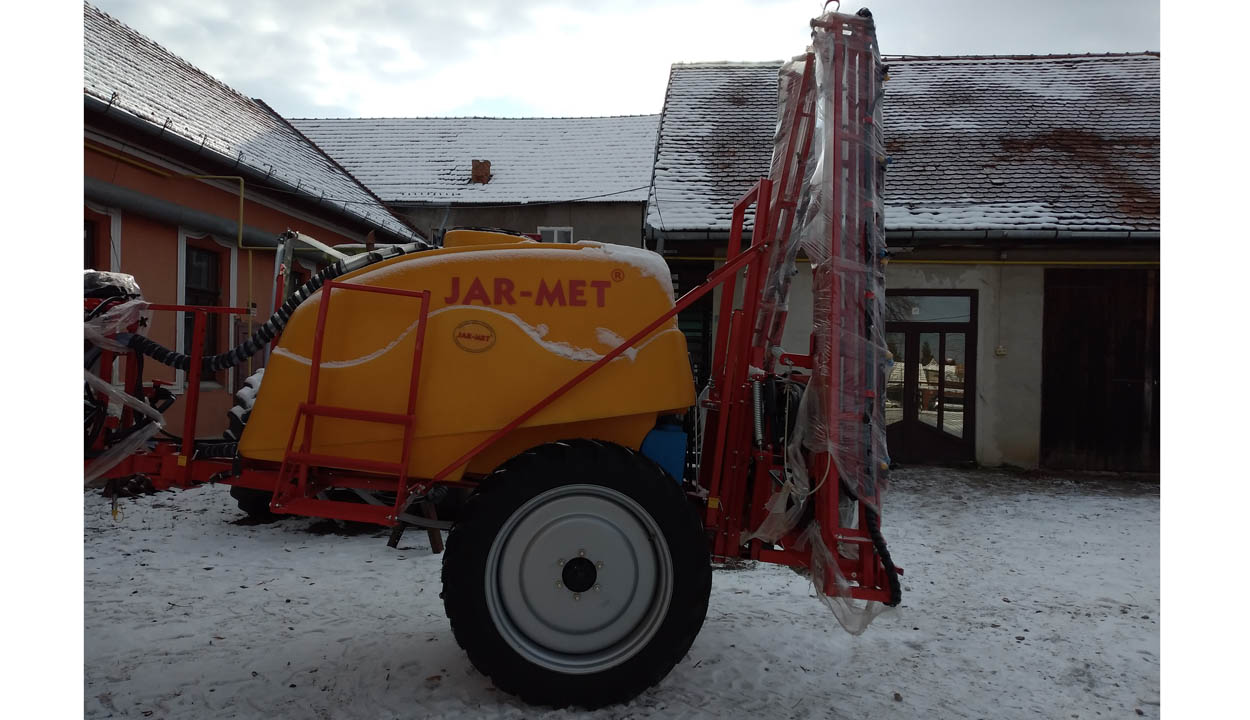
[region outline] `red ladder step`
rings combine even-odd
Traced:
[[[285,462],[300,465],[323,466],[390,474],[399,474],[404,467],[399,463],[379,461],[341,456],[327,455],[312,453],[293,452],[286,455]]]
[[[271,507],[273,512],[368,523],[390,526],[396,524],[394,507],[382,506],[351,502],[324,500],[313,498],[299,498],[283,501],[277,498]]]
[[[328,417],[369,422],[386,423],[402,425],[408,425],[414,421],[415,416],[401,413],[388,413],[377,411],[367,411],[358,409],[324,405],[313,405],[302,402],[299,409],[302,414],[324,417]]]

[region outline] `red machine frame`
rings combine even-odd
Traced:
[[[813,138],[813,58],[809,52],[801,79],[799,105],[789,118],[785,162],[776,189],[772,180],[762,177],[735,203],[725,263],[658,317],[429,479],[410,480],[408,467],[430,293],[333,281],[322,285],[307,400],[299,406],[282,463],[195,457],[195,430],[207,313],[243,314],[246,309],[175,305],[150,305],[151,310],[192,312],[195,317],[187,378],[184,428],[181,443],[159,442],[154,450],[137,452],[106,473],[106,477],[147,475],[158,489],[216,481],[275,492],[271,508],[277,512],[392,525],[402,522],[410,499],[422,496],[462,466],[717,287],[723,285],[707,409],[707,432],[699,472],[699,484],[706,492],[705,525],[715,559],[748,558],[794,566],[808,566],[810,556],[793,548],[801,544],[795,529],[777,541],[782,549],[756,541],[741,544],[742,531],[760,526],[777,472],[784,470],[771,440],[752,442],[751,382],[764,379],[766,345],[778,346],[785,315],[774,307],[763,308],[773,315],[760,320],[763,281],[775,239],[791,237],[806,160]],[[420,300],[406,415],[392,414],[319,404],[318,393],[323,339],[332,296],[335,290],[380,293]],[[841,484],[831,456],[816,452],[811,461],[812,476],[825,478],[810,494],[823,541],[836,560],[837,572],[853,583],[849,596],[863,600],[890,601],[888,575],[870,535],[866,504],[858,503],[858,522],[850,528],[840,518]],[[331,417],[404,426],[404,443],[398,463],[316,454],[311,452],[315,417]],[[329,487],[396,493],[391,506],[328,500],[320,493]],[[812,368],[813,356],[785,354],[779,361],[791,368]],[[742,247],[747,210],[755,206],[752,242]],[[745,269],[743,304],[733,308],[738,273]],[[837,593],[833,567],[826,567],[823,586],[830,595]],[[105,352],[101,364],[103,380],[111,381],[113,353]],[[128,388],[134,385],[135,364],[127,363]],[[858,546],[858,553],[840,553],[836,547]],[[132,423],[131,410],[123,411],[122,424]],[[808,388],[833,394],[838,388]],[[871,398],[873,389],[864,387],[865,397]],[[457,485],[474,484],[472,477]]]

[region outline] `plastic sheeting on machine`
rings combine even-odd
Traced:
[[[819,594],[846,630],[858,635],[884,608],[880,603],[852,601],[851,583],[841,572],[832,553],[858,558],[858,548],[846,542],[830,549],[815,518],[800,528],[809,498],[827,482],[841,483],[839,514],[845,527],[855,527],[861,517],[859,502],[878,518],[889,465],[882,398],[892,359],[884,338],[884,269],[886,258],[882,191],[885,165],[880,102],[885,77],[871,15],[863,11],[854,16],[831,12],[813,21],[812,68],[815,89],[809,121],[815,123],[807,151],[804,177],[787,179],[802,182],[792,231],[779,234],[774,244],[756,331],[766,338],[771,361],[779,357],[790,289],[800,250],[812,264],[813,369],[801,399],[796,423],[787,436],[785,479],[768,502],[769,513],[757,529],[743,538],[775,542],[791,531],[799,530],[797,550],[809,552],[811,576]],[[801,88],[807,55],[784,64],[779,75],[779,112],[770,177],[778,188],[786,170],[787,128],[804,109]],[[836,592],[826,592],[826,567],[836,583]]]

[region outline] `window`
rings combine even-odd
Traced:
[[[971,318],[971,297],[967,295],[898,295],[892,294],[887,297],[887,321],[894,322],[969,322]]]
[[[539,226],[538,230],[541,236],[543,242],[562,243],[573,243],[573,227],[545,227]]]
[[[222,254],[215,250],[199,247],[188,243],[186,249],[184,303],[190,305],[222,306],[221,264]],[[206,330],[203,353],[206,357],[220,352],[220,314],[212,313],[207,316]],[[189,353],[193,336],[195,315],[191,313],[184,313],[184,352]],[[215,378],[203,378],[210,381]]]
[[[96,232],[96,223],[90,220],[85,220],[84,241],[84,269],[96,269],[97,262],[96,243],[97,245]]]

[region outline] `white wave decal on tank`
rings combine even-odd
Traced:
[[[614,348],[624,343],[626,339],[607,328],[599,327],[596,330],[596,337],[599,343],[611,348]],[[627,356],[631,360],[635,359],[638,351],[638,347],[632,347],[623,351],[623,355]]]
[[[579,362],[594,362],[607,355],[591,349],[578,347],[565,342],[545,340],[548,329],[546,325],[532,326],[516,315],[489,307],[456,305],[440,308],[429,313],[428,319],[448,311],[461,310],[491,313],[511,321],[537,344],[555,355]],[[419,320],[411,324],[386,346],[362,356],[347,360],[321,362],[321,368],[326,369],[352,367],[365,364],[391,351],[416,330]],[[678,328],[669,328],[655,334],[632,348],[626,350],[622,355],[633,361],[639,352],[658,338],[669,333],[680,332]],[[311,366],[311,358],[300,355],[280,346],[272,354],[288,358],[302,364]],[[618,345],[625,340],[613,334],[613,339],[619,339]],[[599,334],[599,342],[604,342],[605,334]]]

